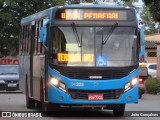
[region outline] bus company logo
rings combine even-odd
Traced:
[[[102,79],[102,76],[89,76],[90,79]]]
[[[2,112],[2,117],[12,117],[11,114],[12,116],[11,112]]]
[[[0,117],[8,118],[15,117],[23,118],[28,117],[35,117],[33,118],[38,117],[42,117],[42,114],[41,113],[29,112],[2,112],[2,114],[0,114],[1,116]]]

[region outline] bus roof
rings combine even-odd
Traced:
[[[93,8],[100,8],[104,9],[102,8],[115,9],[134,9],[132,8],[125,7],[123,6],[113,5],[99,4],[70,4],[72,5],[59,6],[55,6],[57,7],[66,8],[70,9],[69,8],[73,9],[74,7],[75,9],[78,8],[76,9],[80,8],[78,9],[85,8],[83,9],[88,8],[86,9]],[[41,18],[48,17],[46,16],[51,17],[52,15],[53,9],[54,7],[49,8],[47,9],[34,14],[26,17],[24,18],[22,18],[21,23],[22,24],[28,23],[29,22],[34,21]]]
[[[102,4],[72,4],[70,5],[66,5],[63,7],[68,8],[114,8],[112,9],[117,8],[124,8],[126,7],[116,5],[112,5]]]
[[[24,18],[22,18],[21,23],[22,24],[24,24],[31,21],[45,17],[50,16],[52,12],[53,7],[52,7],[50,8],[49,8],[45,10],[39,12],[31,15]]]

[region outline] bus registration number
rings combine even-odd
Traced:
[[[103,94],[88,94],[88,100],[103,100]]]
[[[83,87],[84,85],[84,83],[82,82],[71,82],[71,86]]]

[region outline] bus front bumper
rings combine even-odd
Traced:
[[[138,85],[135,86],[126,92],[122,92],[122,93],[119,97],[118,99],[110,99],[96,100],[80,99],[73,99],[69,93],[66,93],[55,87],[51,85],[50,87],[49,85],[48,94],[48,102],[53,103],[59,104],[76,105],[98,105],[115,104],[121,104],[134,103],[138,103]]]

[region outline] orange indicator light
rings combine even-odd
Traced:
[[[83,54],[81,57],[81,54],[72,54],[62,53],[58,53],[58,62],[62,63],[71,62],[94,62],[94,54]],[[82,60],[81,58],[82,56]]]

